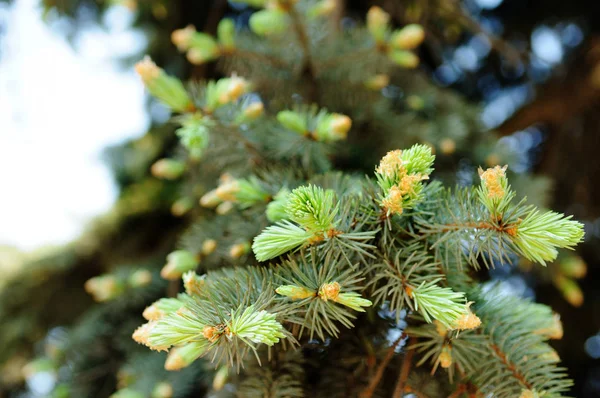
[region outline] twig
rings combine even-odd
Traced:
[[[407,344],[408,349],[405,356],[398,381],[395,390],[393,394],[393,398],[402,398],[402,396],[405,391],[405,385],[409,375],[412,366],[412,362],[415,350],[414,347],[414,343],[416,343],[416,338],[411,337]]]
[[[403,333],[389,348],[384,358],[378,367],[376,372],[370,381],[368,386],[360,393],[360,398],[371,398],[375,391],[383,375],[385,369],[393,357],[394,355],[395,349],[400,342],[406,335]]]

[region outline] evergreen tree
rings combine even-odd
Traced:
[[[56,373],[55,397],[182,397],[195,395],[254,397],[403,397],[483,396],[514,397],[560,396],[572,385],[548,340],[563,337],[560,319],[549,307],[507,294],[502,285],[483,281],[481,269],[509,266],[525,260],[542,267],[556,260],[560,249],[571,249],[583,239],[583,225],[561,214],[543,209],[543,200],[527,201],[539,181],[532,176],[512,175],[505,165],[511,154],[499,152],[494,136],[478,125],[478,110],[451,92],[434,87],[418,70],[418,48],[428,33],[420,25],[392,26],[389,15],[379,7],[370,8],[364,20],[340,25],[336,0],[245,0],[257,9],[245,29],[229,19],[220,20],[215,37],[189,26],[172,32],[171,40],[193,65],[216,62],[226,78],[184,83],[146,58],[134,67],[150,94],[172,110],[175,128],[161,127],[112,156],[150,169],[152,174],[131,185],[102,225],[119,226],[124,243],[140,241],[153,248],[144,256],[122,255],[110,271],[86,280],[84,287],[100,305],[88,311],[70,330],[53,329],[45,339],[45,355],[25,367],[27,375]],[[130,220],[153,217],[166,207],[183,222],[160,224],[177,231],[178,242],[161,238],[164,230],[125,228]],[[472,163],[457,173],[451,166],[458,153]],[[104,230],[98,226],[91,234],[96,241]],[[15,337],[3,331],[4,342]],[[128,244],[116,243],[126,253]]]

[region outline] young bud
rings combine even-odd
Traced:
[[[452,349],[450,345],[446,344],[443,347],[438,359],[440,364],[443,368],[450,368],[453,362],[452,357]]]
[[[442,323],[437,320],[434,320],[434,324],[437,332],[439,336],[444,338],[447,336],[448,330]]]
[[[142,61],[138,62],[135,66],[135,70],[141,78],[143,82],[147,85],[156,81],[164,72],[152,61],[150,57],[145,56]]]
[[[335,301],[338,303],[348,307],[356,311],[360,312],[364,312],[363,307],[368,307],[372,305],[372,301],[362,298],[357,292],[351,292],[347,293],[340,293]]]
[[[382,199],[381,205],[386,209],[388,213],[392,214],[401,215],[403,212],[403,201],[404,201],[403,197],[402,192],[399,186],[395,185],[390,188],[387,195]]]
[[[338,296],[341,288],[338,282],[331,283],[327,283],[322,285],[319,290],[318,294],[320,298],[324,301],[333,300],[331,301],[336,301],[338,298]]]
[[[394,63],[403,68],[410,69],[414,69],[419,65],[420,61],[418,56],[412,52],[403,50],[393,50],[387,54],[388,56]]]
[[[131,274],[128,280],[130,287],[137,288],[149,285],[152,280],[152,275],[150,271],[143,269],[139,269],[141,270],[137,270]]]
[[[288,198],[290,193],[289,189],[284,187],[276,194],[271,202],[267,206],[266,211],[266,215],[269,221],[274,222],[280,221],[288,218],[286,210]]]
[[[213,239],[206,239],[202,244],[201,252],[203,256],[207,256],[213,253],[217,247],[217,241]]]
[[[350,130],[352,123],[351,119],[345,115],[335,113],[333,114],[327,115],[321,118],[318,123],[314,134],[316,139],[323,142],[332,142],[345,139],[349,130]]]
[[[84,287],[87,292],[92,295],[93,299],[98,302],[103,302],[111,300],[122,294],[124,287],[122,282],[118,280],[114,275],[108,274],[99,276],[90,279],[85,282]]]
[[[186,250],[177,250],[170,253],[167,257],[167,264],[161,269],[161,275],[164,279],[173,280],[179,279],[185,271],[195,270],[199,262],[197,256]]]
[[[560,275],[554,278],[554,283],[563,296],[569,303],[575,307],[579,307],[583,304],[584,300],[583,292],[577,283],[573,280],[569,278]]]
[[[195,295],[193,294],[199,295],[202,291],[206,282],[205,281],[206,276],[204,275],[201,276],[196,274],[194,271],[189,271],[184,273],[182,278],[183,278],[184,287],[188,295]]]
[[[326,16],[330,15],[331,13],[335,11],[337,5],[335,0],[322,0],[309,8],[308,15],[309,17],[314,18]]]
[[[256,34],[260,36],[265,36],[282,34],[288,30],[290,22],[289,21],[289,15],[284,11],[277,9],[266,9],[253,13],[249,20],[250,29]]]
[[[222,203],[222,201],[219,197],[216,192],[216,190],[211,190],[202,196],[200,200],[200,204],[202,207],[209,208],[213,208]]]
[[[255,120],[262,116],[264,112],[264,104],[259,101],[258,102],[254,102],[250,104],[243,110],[242,115],[241,121],[246,122]]]
[[[158,178],[169,180],[174,180],[180,177],[184,173],[185,169],[185,164],[186,163],[172,159],[164,158],[155,162],[151,167],[151,171],[152,175]]]
[[[217,391],[221,391],[225,385],[228,377],[229,371],[228,365],[224,365],[219,368],[214,377],[212,385],[213,385],[213,390]]]
[[[143,317],[150,321],[157,320],[163,317],[168,314],[176,311],[183,307],[183,303],[179,300],[175,298],[162,298],[152,304],[145,309],[143,313]]]
[[[367,88],[371,90],[378,91],[388,86],[390,81],[390,79],[389,75],[385,74],[379,74],[374,76],[373,76],[365,81],[365,83],[364,83]]]
[[[424,40],[425,36],[425,32],[422,26],[415,24],[410,24],[399,30],[395,31],[392,35],[390,39],[390,43],[392,47],[402,50],[411,50],[417,48]]]
[[[405,169],[403,165],[402,154],[402,150],[394,150],[388,152],[381,160],[379,165],[376,169],[376,173],[377,173],[383,176],[392,178],[397,175],[401,175],[405,173]]]
[[[165,369],[171,371],[179,370],[188,366],[201,356],[206,351],[207,345],[205,341],[195,341],[185,344],[185,345],[172,348],[169,353],[165,362]]]
[[[587,265],[580,256],[570,255],[560,262],[560,270],[565,276],[577,279],[583,278],[587,272]]]
[[[466,311],[456,322],[453,329],[462,330],[475,329],[481,325],[481,319],[475,315],[469,308],[472,302],[468,302],[466,306]]]
[[[300,300],[316,296],[316,291],[312,290],[306,288],[293,285],[282,285],[277,288],[276,291],[277,294],[288,297],[293,300]]]
[[[249,90],[250,84],[245,79],[236,76],[232,76],[232,77],[219,80],[220,86],[217,91],[218,97],[218,102],[221,106],[235,101]]]
[[[229,18],[223,18],[219,23],[217,29],[217,35],[219,42],[223,49],[227,50],[231,50],[235,48],[235,24],[233,20]]]
[[[230,247],[229,252],[229,256],[234,259],[238,259],[249,252],[251,245],[247,242],[242,242],[244,243],[239,243],[234,245]]]
[[[144,345],[149,346],[149,339],[152,328],[156,325],[156,322],[151,321],[140,326],[133,332],[132,336],[133,340],[140,344]]]
[[[307,123],[306,118],[298,113],[293,111],[285,110],[278,113],[276,117],[279,122],[285,127],[290,130],[303,135],[307,133]]]
[[[182,217],[192,209],[194,205],[194,201],[188,197],[184,197],[186,198],[181,198],[174,202],[171,207],[171,214],[176,217]]]
[[[206,325],[203,329],[202,333],[204,338],[210,342],[214,342],[220,337],[221,333],[217,327]]]
[[[201,159],[202,156],[209,142],[210,137],[209,130],[210,123],[209,119],[196,115],[187,115],[181,120],[182,127],[178,128],[175,133],[179,138],[182,145],[189,151],[190,155],[193,159]]]
[[[233,202],[227,201],[224,202],[219,204],[216,208],[216,213],[219,215],[225,215],[232,211],[234,207],[234,206]]]
[[[372,36],[377,43],[383,43],[386,41],[386,37],[389,27],[389,22],[390,18],[389,14],[384,11],[380,7],[374,6],[369,9],[367,16],[367,27]]]
[[[562,323],[560,319],[560,315],[555,313],[552,318],[550,326],[535,330],[534,333],[546,336],[551,339],[562,339],[564,333],[563,331],[563,327]]]
[[[182,29],[178,29],[172,32],[171,37],[172,42],[177,47],[179,51],[184,52],[188,50],[191,42],[194,35],[197,31],[193,25],[189,25]]]
[[[478,170],[484,192],[489,199],[496,200],[502,199],[506,194],[507,189],[506,188],[507,184],[506,179],[506,173],[507,166],[505,165],[504,167],[496,166],[493,168],[488,168],[485,172],[480,168]]]
[[[242,310],[239,308],[231,314],[231,320],[228,325],[227,329],[229,334],[238,336],[242,340],[246,339],[254,343],[263,343],[270,346],[276,343],[286,335],[283,332],[284,328],[276,319],[276,315],[263,310],[257,312],[252,305]]]
[[[144,59],[136,64],[135,69],[140,76],[149,92],[155,97],[177,112],[185,112],[195,108],[187,92],[179,79],[169,76],[148,57],[146,56]]]
[[[171,383],[167,382],[160,382],[155,385],[155,386],[152,392],[151,398],[172,398],[173,396],[173,387]]]
[[[450,138],[446,138],[441,140],[439,144],[440,148],[440,152],[446,155],[449,155],[454,153],[456,149],[456,145],[455,141]]]

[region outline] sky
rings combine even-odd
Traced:
[[[43,22],[37,0],[16,0],[13,6],[0,8],[0,245],[11,245],[23,250],[30,250],[41,246],[66,243],[77,237],[90,219],[108,210],[116,197],[116,189],[109,171],[100,158],[101,151],[105,147],[142,134],[150,123],[144,108],[145,98],[143,86],[131,68],[125,68],[117,61],[120,56],[142,55],[145,45],[145,36],[129,27],[133,17],[126,8],[116,7],[109,12],[102,25],[91,25],[71,44],[66,42],[60,28],[60,21],[50,24]]]

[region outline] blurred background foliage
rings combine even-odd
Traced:
[[[572,395],[586,397],[600,396],[600,290],[595,281],[600,280],[600,162],[597,157],[600,146],[600,7],[599,1],[519,0],[383,0],[379,1],[339,0],[348,15],[361,19],[372,4],[386,8],[398,25],[415,22],[423,25],[429,34],[420,50],[422,78],[454,92],[447,100],[472,103],[463,113],[471,115],[458,121],[447,115],[446,123],[472,123],[500,137],[498,153],[510,153],[511,169],[518,173],[531,172],[548,178],[536,180],[540,186],[526,188],[535,195],[549,195],[547,203],[554,209],[572,215],[586,224],[586,241],[577,249],[580,257],[566,257],[536,276],[527,272],[527,267],[494,269],[491,277],[509,280],[525,295],[534,296],[561,314],[566,336],[553,344],[576,383]],[[0,392],[22,382],[20,368],[31,355],[38,352],[49,328],[70,324],[93,304],[82,288],[86,280],[120,264],[161,262],[185,227],[187,218],[173,218],[170,207],[175,194],[168,183],[151,178],[148,170],[153,161],[169,152],[175,143],[172,126],[158,126],[165,120],[160,108],[150,101],[147,107],[154,125],[141,137],[107,149],[104,156],[112,171],[121,193],[112,211],[93,221],[81,237],[69,245],[23,253],[9,246],[0,246],[0,320],[12,319],[0,331],[0,363],[4,362],[0,385]],[[147,39],[146,52],[171,74],[199,79],[219,77],[215,64],[191,66],[170,42],[170,32],[193,23],[199,30],[213,32],[223,16],[235,17],[237,25],[245,25],[253,9],[225,0],[190,1],[186,0],[42,0],[45,21],[59,27],[71,43],[91,24],[104,27],[114,6],[125,7],[136,12],[131,28],[141,30]],[[473,166],[461,148],[470,148],[459,136],[436,149],[452,155],[444,158],[444,168],[460,175],[463,169]],[[397,99],[397,107],[411,106],[400,85],[386,94]],[[571,269],[571,281],[584,275],[587,263],[587,275],[573,286],[556,277]],[[128,55],[120,59],[123,68],[131,68],[140,55]],[[126,310],[128,314],[139,314],[145,303],[143,299]],[[148,296],[167,285],[150,285]],[[355,23],[349,18],[341,18],[342,25]],[[439,95],[432,89],[421,97]],[[364,165],[376,163],[365,155]]]

